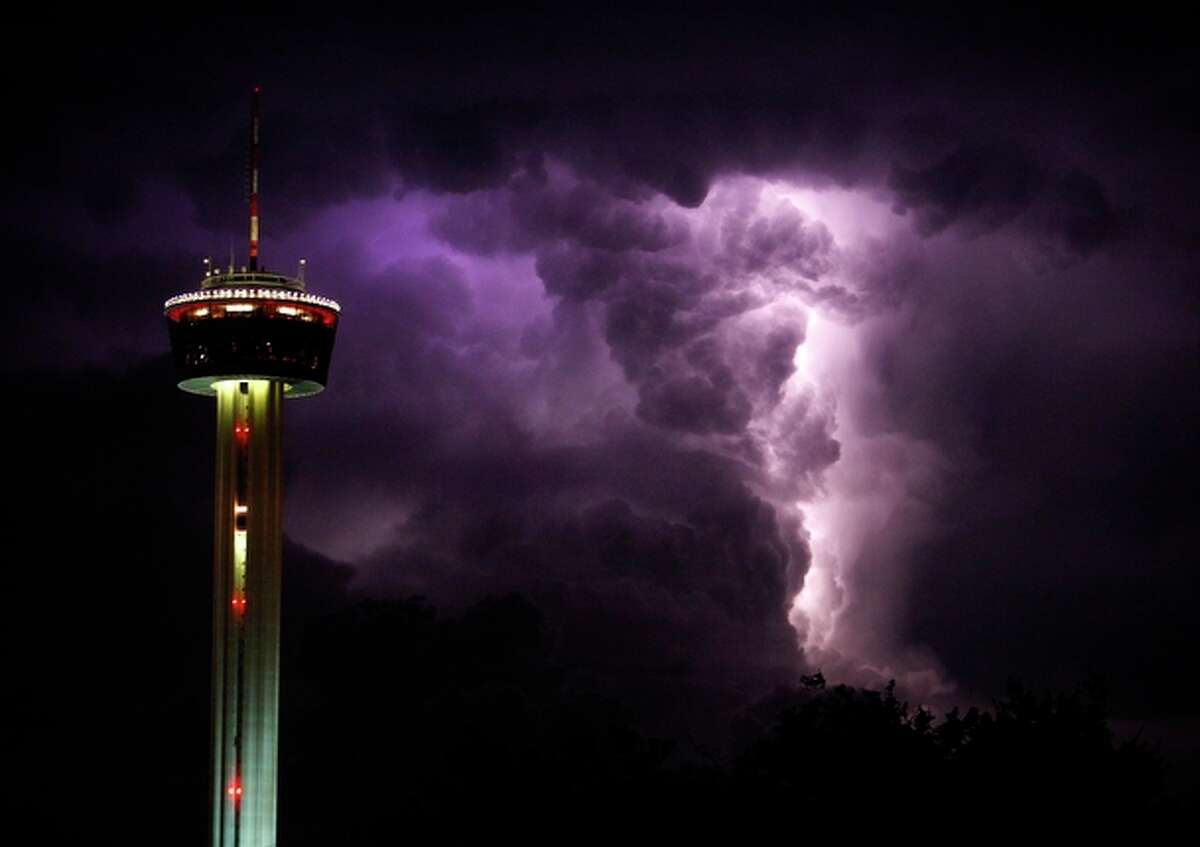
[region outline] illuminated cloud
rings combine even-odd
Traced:
[[[362,588],[425,591],[438,603],[465,603],[488,592],[525,591],[570,632],[580,663],[632,689],[648,678],[758,692],[810,663],[863,682],[896,675],[922,698],[955,683],[966,693],[990,693],[1010,671],[1068,686],[1094,663],[1116,669],[1126,701],[1175,710],[1194,699],[1175,669],[1194,643],[1194,549],[1195,217],[1187,61],[1128,19],[1097,65],[1094,17],[1047,27],[1044,10],[980,31],[965,18],[900,11],[849,20],[838,11],[783,18],[603,15],[579,23],[504,9],[442,24],[432,18],[371,28],[297,17],[269,53],[228,55],[228,22],[211,20],[168,36],[157,30],[97,39],[83,26],[56,44],[62,87],[21,86],[11,109],[55,143],[27,144],[8,160],[10,197],[5,216],[5,263],[22,296],[4,360],[14,381],[34,370],[115,377],[166,351],[156,306],[242,242],[242,91],[251,75],[265,84],[264,260],[287,272],[305,255],[312,282],[346,307],[326,401],[289,412],[288,533],[313,549],[353,563]]]

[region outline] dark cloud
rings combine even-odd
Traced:
[[[768,216],[754,212],[755,194],[739,201],[721,223],[718,254],[704,258],[693,243],[690,224],[681,216],[665,214],[647,200],[631,201],[588,181],[563,187],[520,177],[509,187],[454,200],[433,220],[433,229],[446,243],[488,256],[500,249],[536,249],[536,270],[548,294],[572,302],[604,304],[605,337],[615,358],[639,392],[638,414],[649,423],[678,431],[735,435],[744,432],[757,406],[777,403],[782,385],[794,370],[792,359],[803,338],[802,328],[792,325],[768,327],[765,344],[750,331],[727,327],[731,320],[764,304],[765,298],[749,293],[748,280],[764,275],[816,280],[832,268],[833,239],[826,226],[809,220],[789,202]]]
[[[713,181],[722,171],[768,173],[803,161],[825,166],[848,177],[850,165],[861,151],[866,122],[853,112],[807,94],[788,93],[784,98],[710,93],[701,96],[679,92],[652,94],[630,91],[627,96],[549,97],[538,99],[475,98],[434,108],[416,107],[395,115],[389,125],[389,149],[394,164],[410,186],[457,193],[496,188],[525,166],[531,154],[546,153],[571,162],[589,178],[634,194],[651,190],[664,194],[683,207],[694,208],[704,202]]]
[[[761,351],[755,357],[754,367],[758,378],[768,393],[777,398],[785,382],[791,377],[795,370],[794,359],[796,351],[804,339],[803,330],[793,325],[785,325],[772,328],[765,339]]]
[[[846,613],[867,643],[927,645],[967,689],[984,692],[1008,671],[1068,677],[1099,655],[1131,702],[1186,710],[1190,688],[1167,668],[1187,663],[1190,529],[1196,347],[1192,138],[1189,55],[1159,23],[991,14],[983,25],[963,11],[682,16],[502,12],[467,17],[430,12],[368,30],[345,21],[256,22],[267,50],[222,49],[246,21],[207,21],[185,31],[143,23],[110,39],[84,28],[62,34],[52,59],[64,82],[52,90],[40,76],[11,101],[29,134],[8,158],[5,261],[15,300],[5,373],[52,368],[64,382],[54,403],[22,392],[19,407],[67,421],[121,414],[136,424],[95,433],[142,488],[189,500],[210,483],[188,462],[202,460],[209,430],[151,402],[147,381],[133,394],[92,391],[156,355],[162,390],[171,393],[158,303],[194,282],[196,259],[242,234],[243,92],[253,80],[265,84],[265,220],[268,260],[282,236],[312,226],[314,264],[346,307],[329,396],[289,412],[293,529],[308,542],[363,535],[359,577],[373,589],[418,589],[459,605],[510,589],[534,596],[589,671],[613,681],[684,678],[699,688],[762,684],[802,664],[785,616],[810,559],[792,504],[819,494],[831,468],[863,461],[847,449],[847,416],[883,445],[856,483],[867,496],[904,476],[910,456],[944,458],[939,485],[897,485],[921,508],[896,511],[842,587],[862,599]],[[839,409],[816,391],[787,392],[797,355],[814,337],[803,311],[817,303],[828,320],[853,324],[862,354]],[[903,225],[856,245],[799,201],[766,204],[749,176],[815,192],[842,190],[907,213]],[[51,474],[98,516],[111,513],[117,460],[89,453]],[[117,510],[124,526],[156,511],[141,493]],[[401,208],[421,223],[394,238],[379,222]],[[127,536],[99,533],[95,544],[127,552]],[[176,503],[198,533],[207,509]],[[181,441],[162,471],[164,432]]]
[[[809,221],[793,204],[785,203],[771,216],[756,214],[749,208],[729,216],[722,227],[723,265],[746,274],[762,273],[783,268],[809,279],[819,278],[831,269],[830,251],[833,245],[833,239],[828,229],[819,222]]]
[[[1094,177],[1078,171],[1072,171],[1061,176],[1055,181],[1044,209],[1039,211],[1034,226],[1035,231],[1046,231],[1059,236],[1069,250],[1077,254],[1087,254],[1112,241],[1120,235],[1122,226],[1121,214],[1112,205],[1099,181]]]
[[[1150,296],[1141,287],[1156,265],[1153,257],[1130,251],[1117,263],[1060,270],[1053,281],[1012,259],[982,261],[968,248],[919,273],[912,317],[871,338],[871,368],[886,381],[886,409],[878,409],[878,426],[914,434],[942,446],[955,471],[929,502],[937,503],[937,528],[909,554],[915,565],[901,624],[910,643],[928,645],[966,687],[984,691],[1000,683],[997,668],[1019,666],[1030,679],[1061,687],[1090,671],[1117,680],[1123,709],[1141,713],[1186,709],[1194,688],[1173,671],[1195,629],[1185,597],[1195,595],[1194,571],[1183,565],[1196,541],[1188,516],[1196,501],[1191,481],[1197,459],[1190,434],[1199,411],[1185,387],[1196,379],[1196,320],[1166,286]],[[881,550],[896,545],[884,530],[872,537]]]
[[[896,211],[902,215],[910,209],[917,210],[916,227],[923,235],[932,235],[957,222],[964,222],[985,230],[999,228],[1026,210],[1040,190],[1045,177],[1030,155],[1023,151],[998,148],[960,148],[929,168],[913,171],[898,165],[894,167],[890,182],[897,194]]]
[[[418,105],[391,116],[388,150],[394,164],[404,177],[406,185],[457,193],[492,188],[504,183],[522,162],[521,150],[528,142],[523,141],[544,118],[541,104],[515,100],[475,102],[458,108],[441,105]]]
[[[315,211],[350,200],[388,195],[393,179],[382,144],[383,133],[377,116],[353,109],[353,104],[331,103],[313,110],[308,103],[285,103],[263,116],[261,139],[261,192],[264,199],[263,238],[275,239],[306,221]],[[249,195],[249,148],[244,121],[226,121],[233,125],[202,155],[193,156],[175,166],[174,174],[195,204],[194,220],[205,229],[237,237],[238,241],[244,236],[241,211]],[[338,168],[328,168],[328,162],[339,162]]]
[[[789,676],[798,659],[786,615],[789,588],[804,570],[804,550],[786,540],[772,507],[746,485],[743,461],[706,448],[677,445],[666,422],[650,427],[619,407],[567,444],[542,443],[522,417],[528,386],[520,375],[524,359],[565,370],[553,379],[579,383],[608,356],[603,315],[587,316],[585,303],[566,299],[543,321],[530,321],[514,342],[480,333],[494,300],[475,302],[462,269],[441,259],[396,264],[356,281],[342,298],[348,313],[357,307],[372,318],[344,328],[335,364],[340,396],[356,413],[325,414],[297,425],[305,440],[325,445],[321,463],[304,458],[303,473],[326,492],[348,488],[372,493],[372,514],[393,524],[361,567],[360,584],[373,591],[421,592],[441,606],[462,607],[490,594],[518,592],[533,599],[568,646],[577,668],[614,692],[635,679],[646,709],[660,709],[673,698],[670,686],[682,685],[706,702],[722,701],[741,686],[762,690]],[[786,329],[756,340],[744,363],[755,391],[775,393],[803,331]],[[714,339],[700,336],[678,351],[687,364],[736,396],[735,371],[721,361],[725,348]],[[746,421],[740,419],[714,430],[726,435],[740,433]],[[679,427],[704,433],[696,420],[679,417]]]
[[[501,191],[478,192],[452,201],[430,224],[434,233],[457,249],[481,255],[490,255],[500,250],[529,250],[560,239],[571,239],[581,247],[610,252],[637,250],[651,252],[663,250],[686,241],[689,234],[686,224],[678,217],[646,203],[623,198],[589,181],[561,187],[549,185],[545,172],[538,163],[511,178]]]
[[[488,593],[516,590],[532,598],[546,613],[580,672],[592,677],[615,695],[633,683],[634,697],[660,711],[679,688],[712,705],[743,685],[760,690],[790,676],[795,660],[793,635],[782,619],[791,560],[770,506],[745,491],[729,468],[704,455],[673,454],[667,446],[628,436],[558,457],[528,450],[483,475],[478,460],[469,463],[475,474],[455,484],[510,492],[503,501],[487,499],[466,510],[461,505],[473,497],[445,486],[408,521],[400,546],[373,556],[368,582],[404,591],[417,589],[448,604],[468,603]],[[637,458],[608,467],[619,450],[634,452]]]
[[[1082,256],[1108,244],[1120,234],[1120,219],[1097,178],[1077,170],[1053,174],[1025,149],[994,147],[961,147],[928,168],[913,170],[894,164],[889,183],[896,193],[894,210],[901,215],[914,210],[917,231],[928,237],[956,225],[969,234],[993,231],[1029,213],[1028,228],[1045,245]]]
[[[172,277],[197,266],[191,257],[178,250],[149,251],[136,244],[121,243],[113,255],[97,255],[80,247],[60,245],[50,232],[44,239],[21,238],[10,232],[0,238],[0,254],[21,280],[21,319],[13,322],[3,340],[4,357],[0,369],[14,374],[31,368],[68,372],[82,365],[123,368],[163,349],[162,327],[157,319],[157,304],[178,291]],[[127,301],[113,293],[136,284],[154,306],[131,306]]]
[[[711,432],[730,434],[742,431],[751,419],[751,407],[747,398],[732,386],[732,378],[727,368],[718,364],[711,373],[694,372],[687,375],[658,378],[658,374],[652,374],[640,391],[641,398],[637,408],[640,416],[651,423],[673,429],[702,433]]]
[[[538,253],[536,269],[548,292],[569,300],[586,301],[598,296],[618,282],[621,272],[620,259],[606,252],[566,248],[560,246],[545,249]]]

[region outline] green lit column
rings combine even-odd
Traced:
[[[276,380],[249,379],[217,381],[217,445],[215,513],[213,681],[213,847],[274,847],[276,840],[282,508],[282,404],[284,384]]]

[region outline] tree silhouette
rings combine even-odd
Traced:
[[[635,821],[702,828],[718,821],[770,820],[785,808],[827,816],[830,821],[852,821],[864,811],[898,820],[917,813],[945,821],[957,817],[1014,822],[1134,819],[1164,811],[1160,762],[1142,742],[1113,743],[1103,693],[1096,685],[1059,695],[1035,694],[1014,681],[990,709],[955,710],[941,718],[900,700],[893,683],[878,691],[828,683],[819,671],[745,709],[735,724],[729,751],[706,755],[682,738],[652,738],[640,730],[635,713],[580,683],[566,658],[558,655],[539,610],[521,597],[492,597],[456,617],[444,617],[421,598],[355,602],[310,626],[295,664],[285,675],[285,758],[281,788],[281,844],[375,843],[415,825],[451,821],[468,809],[500,826],[540,821]]]

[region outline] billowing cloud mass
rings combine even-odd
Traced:
[[[267,265],[287,272],[305,255],[311,287],[346,307],[327,395],[289,408],[287,534],[299,544],[351,567],[357,591],[422,594],[449,608],[513,591],[533,599],[582,673],[680,720],[696,702],[740,703],[811,668],[857,683],[898,680],[911,697],[942,704],[989,695],[1010,674],[1066,685],[1102,667],[1128,712],[1181,710],[1195,684],[1177,675],[1195,641],[1192,505],[1195,499],[1196,255],[1194,117],[1180,96],[1195,72],[1156,34],[1128,33],[1155,53],[1112,44],[1103,67],[1088,63],[1098,31],[1013,17],[983,32],[951,15],[712,20],[631,15],[587,21],[496,13],[450,24],[434,17],[379,26],[272,31],[272,52],[229,56],[223,27],[208,23],[186,33],[62,44],[67,99],[19,96],[54,144],[31,145],[9,161],[14,192],[37,191],[42,210],[6,209],[6,259],[29,292],[5,367],[117,375],[167,352],[156,304],[195,283],[201,257],[241,250],[242,94],[251,79],[264,85],[264,249]]]

